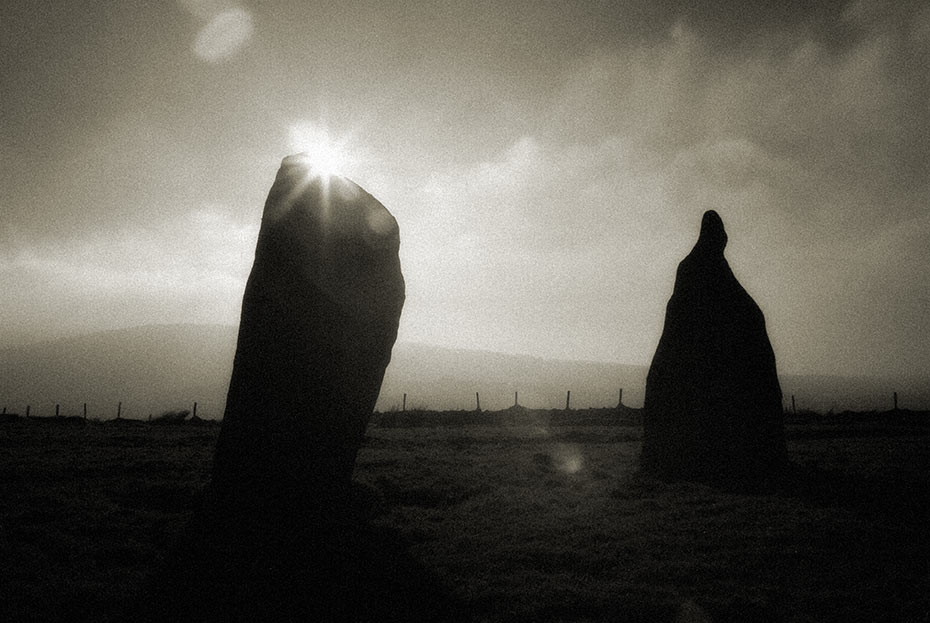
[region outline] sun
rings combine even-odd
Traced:
[[[334,138],[325,126],[306,121],[301,121],[291,125],[288,130],[289,147],[293,151],[301,153],[307,160],[309,169],[314,176],[327,177],[337,175],[344,175],[351,164],[347,142],[346,138]]]

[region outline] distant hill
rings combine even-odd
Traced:
[[[83,402],[88,403],[89,417],[115,418],[118,403],[122,402],[122,417],[143,418],[169,409],[188,408],[198,400],[198,417],[222,417],[226,389],[235,350],[236,327],[215,325],[152,325],[121,330],[103,332],[0,350],[0,400],[3,405],[23,413],[27,403],[31,405],[33,414],[45,415],[54,414],[55,404],[60,402],[63,415],[81,414]]]
[[[0,349],[0,407],[23,413],[29,403],[33,414],[52,415],[58,402],[64,415],[79,414],[85,401],[91,417],[110,418],[116,415],[117,403],[122,402],[122,417],[143,418],[171,409],[188,408],[197,400],[199,417],[221,418],[235,349],[236,327],[220,325],[153,325]],[[482,409],[499,409],[512,405],[516,391],[521,405],[537,408],[564,407],[566,390],[571,390],[573,408],[616,406],[620,387],[627,406],[641,406],[647,370],[646,366],[552,360],[482,351],[456,350],[411,343],[396,344],[378,404],[380,411],[402,406],[403,394],[407,393],[407,407],[443,410],[475,408],[475,391],[480,393]],[[784,375],[781,380],[786,404],[795,393],[799,410],[888,409],[892,404],[892,391],[898,391],[901,408],[930,408],[930,381],[923,379],[890,379]]]
[[[401,405],[403,394],[407,393],[407,408],[426,408],[440,410],[475,408],[476,392],[480,393],[481,409],[501,409],[513,405],[516,391],[520,405],[536,408],[552,408],[565,407],[566,391],[571,390],[571,404],[574,408],[615,406],[622,387],[624,404],[641,407],[647,369],[643,366],[554,360],[482,351],[456,350],[411,343],[401,343],[395,346],[391,364],[386,372],[378,407],[385,409]]]

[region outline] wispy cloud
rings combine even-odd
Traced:
[[[0,264],[12,322],[42,330],[60,326],[157,321],[234,318],[253,245],[236,228],[253,233],[291,122],[325,113],[334,133],[352,132],[359,163],[348,173],[394,212],[400,224],[408,296],[401,327],[404,339],[568,357],[647,362],[654,349],[678,260],[691,248],[703,210],[720,210],[731,236],[727,254],[738,276],[766,313],[780,363],[789,370],[864,371],[876,361],[888,371],[927,366],[925,277],[918,267],[930,265],[925,221],[930,174],[930,11],[925,2],[757,3],[520,3],[487,7],[413,2],[401,13],[386,5],[278,3],[273,6],[227,0],[182,0],[171,21],[155,9],[147,18],[170,30],[134,57],[125,41],[101,30],[98,47],[89,48],[70,13],[41,39],[57,60],[20,71],[4,105],[14,104],[3,194]],[[173,41],[196,47],[201,28],[203,61],[237,60],[236,70],[182,62]],[[189,207],[216,200],[217,222],[199,223]],[[113,3],[114,22],[138,28],[137,12]],[[88,88],[82,106],[69,108],[70,94]],[[7,46],[33,45],[26,31]],[[34,117],[33,109],[44,102],[60,102]],[[875,352],[904,353],[898,361]],[[59,51],[58,34],[71,37]]]
[[[7,286],[3,304],[14,312],[11,317],[23,316],[45,333],[65,333],[156,322],[235,322],[257,235],[258,224],[244,224],[232,218],[222,206],[205,206],[189,213],[182,219],[171,218],[148,228],[122,228],[88,234],[63,241],[12,244],[0,258],[0,278]],[[18,328],[6,325],[6,331]]]
[[[423,207],[404,224],[413,283],[428,283],[429,313],[414,317],[425,326],[444,309],[463,309],[481,319],[471,322],[465,313],[431,333],[439,338],[487,348],[505,341],[511,349],[537,353],[558,334],[577,334],[571,356],[649,361],[676,264],[692,245],[703,210],[718,209],[732,234],[728,254],[739,277],[765,309],[781,360],[790,369],[823,370],[858,369],[878,361],[860,349],[842,349],[832,339],[855,342],[872,330],[877,293],[903,302],[903,325],[882,327],[889,349],[904,348],[903,336],[927,315],[911,304],[913,279],[887,279],[895,267],[930,263],[930,254],[912,220],[925,209],[914,189],[928,190],[927,179],[917,176],[930,116],[917,114],[911,100],[927,81],[912,62],[922,51],[913,27],[882,15],[857,17],[858,38],[842,48],[831,48],[805,30],[760,35],[755,48],[724,52],[680,21],[664,37],[596,53],[574,63],[554,84],[547,104],[528,126],[534,130],[467,167],[450,166],[433,174],[411,201]],[[591,331],[590,320],[608,325],[604,332]],[[903,222],[910,235],[900,237]]]

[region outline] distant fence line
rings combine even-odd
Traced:
[[[803,404],[799,409],[795,394],[790,394],[790,408],[787,403],[783,402],[782,409],[785,414],[789,414],[796,415],[800,412],[812,412],[815,410],[804,408]],[[891,396],[891,410],[895,411],[899,411],[898,392],[894,391]],[[836,407],[832,407],[826,412],[830,413],[834,411]]]
[[[79,417],[86,420],[89,416],[88,402],[81,403],[80,414],[74,413],[62,413],[61,403],[54,403],[54,417],[58,418],[63,417]],[[99,415],[115,415],[114,419],[143,419],[141,418],[123,418],[123,401],[116,401],[115,409],[97,412],[92,419],[100,419]],[[25,407],[24,417],[51,417],[33,409],[32,403],[27,403]],[[192,402],[192,408],[184,411],[193,418],[198,418],[198,401]],[[9,410],[7,406],[3,406],[0,415],[19,415],[18,412]],[[166,410],[161,410],[156,417],[178,412],[178,410],[168,409]],[[148,412],[147,419],[151,420],[156,412]]]
[[[381,412],[399,411],[403,412],[407,412],[407,404],[408,392],[402,394],[399,410],[396,404]],[[618,390],[618,399],[616,405],[600,407],[587,407],[590,408],[617,408],[626,407],[623,404],[623,387]],[[480,392],[475,392],[475,411],[482,411]],[[571,390],[566,390],[565,410],[571,410]],[[519,402],[519,391],[514,391],[514,400],[512,406],[506,408],[522,407]],[[413,407],[413,410],[430,410],[426,407]],[[442,409],[445,411],[462,411],[468,409]],[[530,407],[536,409],[552,409],[549,407]]]
[[[98,420],[101,415],[115,415],[115,419],[123,419],[123,401],[117,401],[114,410],[98,411],[95,416]],[[623,391],[621,387],[618,391],[617,403],[613,406],[597,407],[586,407],[589,408],[626,408],[623,404]],[[33,405],[29,402],[25,407],[25,414],[28,418],[32,416],[39,417],[41,416],[33,410]],[[400,412],[407,412],[408,393],[402,393]],[[81,408],[80,417],[87,419],[89,415],[88,402],[83,402]],[[510,408],[527,408],[519,403],[519,391],[514,391],[514,403]],[[480,392],[475,392],[475,411],[482,411]],[[565,411],[571,410],[571,390],[566,390]],[[55,403],[54,410],[56,417],[62,417],[61,403]],[[191,411],[192,417],[198,417],[198,402],[194,401]],[[397,411],[397,405],[380,411],[385,412]],[[9,412],[7,406],[2,406],[2,415],[14,412]],[[414,410],[427,410],[423,407],[414,407]],[[148,413],[148,419],[152,418],[154,412]],[[446,411],[457,411],[457,409],[442,409]],[[72,413],[71,417],[78,416]],[[142,419],[137,417],[129,419]],[[166,414],[169,411],[161,411]],[[545,406],[540,409],[547,409]],[[374,412],[379,412],[376,408]]]
[[[790,394],[790,407],[787,401],[782,404],[784,414],[795,414],[812,411],[798,406],[798,401],[795,394]],[[516,409],[527,409],[556,411],[558,408],[546,407],[526,407],[519,402],[519,391],[515,391],[513,404],[508,407],[490,411],[502,411]],[[396,404],[386,409],[379,410],[375,408],[374,413],[407,412],[408,393],[404,392],[402,396],[399,410]],[[461,412],[468,411],[482,412],[480,392],[475,392],[474,409],[435,409],[435,411]],[[623,388],[619,388],[617,402],[614,406],[592,407],[586,407],[583,409],[634,409],[623,404]],[[114,409],[103,413],[99,412],[94,419],[100,419],[99,415],[114,414],[116,419],[123,419],[123,401],[117,401]],[[88,403],[84,402],[81,406],[80,416],[75,413],[65,417],[80,417],[87,420],[89,416]],[[46,417],[33,410],[33,404],[25,404],[25,417]],[[571,390],[566,390],[564,411],[573,411]],[[898,392],[894,391],[891,396],[890,407],[895,411],[899,410]],[[198,418],[198,401],[193,401],[192,406],[188,413],[193,418]],[[62,417],[61,403],[54,403],[54,417]],[[14,411],[9,411],[7,406],[2,406],[2,415],[19,415]],[[429,406],[415,406],[411,411],[430,411]],[[171,409],[160,411],[159,416],[177,412]],[[148,419],[152,419],[154,412],[149,412]],[[136,417],[131,419],[144,419]]]

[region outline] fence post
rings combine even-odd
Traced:
[[[117,420],[121,418],[121,402],[122,401],[118,402],[117,416]]]
[[[623,406],[622,400],[623,394],[623,388],[619,388],[618,404],[618,408],[622,408]]]
[[[5,415],[6,413],[6,407],[4,406],[2,410],[2,414]]]
[[[519,392],[515,391],[515,400],[514,405],[515,407],[518,406],[518,393]]]
[[[26,417],[29,417],[30,415],[30,405],[27,405],[26,410]]]
[[[480,406],[480,397],[478,392],[476,392],[476,411],[480,412],[481,411]]]
[[[56,404],[55,409],[55,416],[58,417],[59,417],[60,413],[60,404]]]
[[[87,418],[87,402],[83,403],[83,417],[86,421]]]
[[[792,408],[792,412],[795,416],[797,414],[795,398],[795,397],[792,393],[791,400]]]
[[[893,392],[893,394],[894,410],[897,411],[898,409],[898,397],[897,392]]]
[[[405,412],[406,408],[406,402],[407,394],[405,393],[403,394],[402,405],[402,412]]]
[[[570,410],[570,401],[571,391],[569,390],[567,391],[565,409],[566,411]]]
[[[193,410],[192,417],[195,418],[197,417],[197,403],[196,400],[193,404]]]

